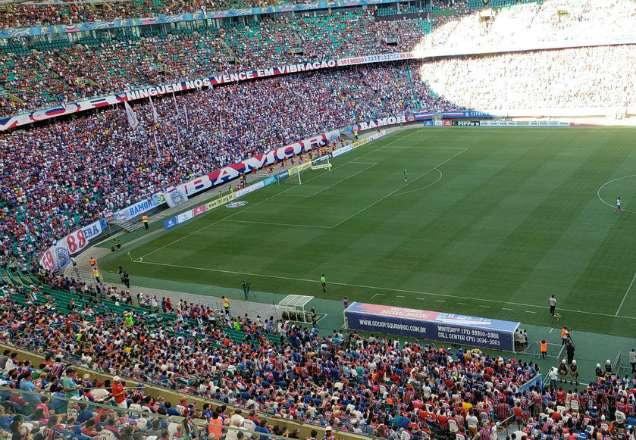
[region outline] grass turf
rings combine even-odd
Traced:
[[[306,294],[334,299],[346,296],[353,300],[492,317],[554,327],[565,324],[575,329],[631,337],[636,331],[636,252],[636,130],[623,128],[505,129],[472,128],[428,129],[404,130],[334,160],[332,171],[308,171],[302,175],[302,186],[289,182],[268,187],[247,197],[248,205],[234,210],[222,207],[127,250],[144,261],[133,264],[125,254],[107,257],[101,262],[103,270],[114,271],[121,263],[134,276],[209,285],[211,295],[215,286],[240,288],[241,280],[250,279],[253,290]],[[557,322],[547,315],[547,297],[554,292],[563,318]],[[618,215],[611,206],[619,193],[623,198],[626,211]],[[318,280],[323,272],[328,279],[328,293],[323,296]],[[408,181],[404,182],[403,169],[408,171]]]

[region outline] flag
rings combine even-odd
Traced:
[[[153,102],[151,96],[149,96],[150,106],[151,106],[152,116],[154,124],[158,124],[159,122],[159,117]]]
[[[138,127],[139,123],[136,114],[132,108],[128,103],[129,102],[124,102],[125,110],[128,123],[130,127],[134,130]]]
[[[174,92],[172,92],[173,102],[174,102],[175,110],[177,113],[178,115],[179,111],[177,104],[176,97]]]
[[[154,130],[153,129],[153,134],[156,151],[158,157],[162,157],[161,156],[157,139],[156,135],[156,131]]]

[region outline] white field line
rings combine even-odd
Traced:
[[[467,297],[456,295],[404,289],[339,282],[330,281],[328,284],[349,287],[354,287],[363,289],[419,295],[435,297],[450,298],[461,300],[469,300],[493,304],[544,309],[548,313],[546,305],[540,305],[497,300],[486,299],[473,297]],[[230,270],[224,269],[199,267],[147,261],[135,261],[135,263],[169,267],[202,271],[251,276],[255,277],[277,279],[292,281],[296,281],[319,284],[320,280],[293,277],[269,274],[263,274]],[[603,313],[591,312],[582,310],[570,309],[560,307],[559,310],[593,316],[599,316],[616,318],[616,315]],[[636,316],[620,316],[620,318],[636,320]],[[377,293],[370,298],[372,299],[378,296],[385,296],[385,294]],[[512,311],[513,309],[501,306],[502,310]],[[458,304],[467,304],[458,301]]]
[[[438,178],[434,181],[422,187],[416,188],[406,191],[395,194],[396,197],[402,196],[416,191],[420,191],[428,188],[434,185],[440,181],[443,177],[443,173],[440,169],[434,168],[434,171],[437,171],[439,174]]]
[[[349,175],[343,178],[328,186],[323,188],[319,191],[313,194],[307,195],[302,198],[312,198],[352,178],[378,165],[380,162],[375,162],[373,163],[367,163],[368,166],[357,172]],[[352,163],[359,164],[359,162],[351,161],[347,163]]]
[[[141,256],[141,258],[144,258],[185,239],[201,231],[216,225],[224,220],[231,218],[239,214],[245,210],[237,210],[236,212],[204,226],[184,236],[169,242]],[[289,186],[291,187],[276,193],[250,206],[251,207],[258,206],[275,197],[298,187],[296,186]],[[396,137],[387,143],[378,142],[378,145],[374,148],[367,151],[367,154],[380,148],[391,144],[398,140],[402,139],[402,135],[397,135]],[[307,183],[323,176],[324,172],[306,180]],[[341,165],[344,165],[355,160],[354,158],[350,160],[342,163]],[[410,136],[411,133],[404,131],[403,133],[409,133],[406,137]]]
[[[632,177],[636,177],[636,174],[635,174],[624,176],[610,180],[604,183],[600,186],[599,187],[597,191],[597,197],[601,203],[605,204],[611,208],[615,208],[615,205],[603,199],[600,193],[603,188],[608,185],[617,181]],[[623,211],[632,213],[636,213],[636,211],[630,210],[623,207]]]
[[[636,273],[635,273],[629,285],[615,314],[615,316],[619,316],[619,314],[630,291],[636,279]]]
[[[370,204],[351,215],[347,217],[338,223],[332,226],[336,228],[369,209],[376,205],[395,194],[402,189],[415,182],[427,175],[434,170],[442,166],[451,160],[462,154],[466,152],[470,148],[465,148],[431,169],[410,182],[404,183],[394,190],[386,194]]]

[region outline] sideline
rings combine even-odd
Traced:
[[[526,307],[538,309],[545,309],[547,314],[547,306],[541,305],[478,298],[472,296],[468,297],[457,295],[405,289],[348,283],[344,282],[329,281],[329,284],[347,287],[354,287],[363,289],[419,295],[483,302],[501,305],[511,305],[519,307]],[[271,274],[262,274],[250,272],[237,271],[226,269],[210,268],[149,261],[142,261],[136,260],[133,264],[143,264],[202,271],[266,278],[305,282],[307,283],[320,284],[319,280],[310,279]],[[611,314],[564,308],[560,306],[559,310],[592,316],[597,316],[636,320],[636,316],[619,316]],[[528,313],[537,313],[532,311],[525,311]],[[502,310],[510,310],[503,307]]]

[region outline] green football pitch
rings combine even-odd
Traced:
[[[208,286],[239,288],[243,279],[250,279],[253,290],[362,301],[514,320],[551,328],[566,324],[575,329],[614,335],[633,336],[636,332],[636,164],[636,130],[620,128],[474,128],[428,129],[403,130],[335,159],[331,170],[303,172],[301,184],[292,179],[248,195],[245,206],[233,209],[221,207],[169,231],[147,237],[127,249],[138,262],[132,263],[127,255],[109,256],[102,263],[104,270],[113,272],[120,263],[135,277]],[[554,322],[547,312],[547,297],[556,294],[562,321]],[[325,273],[329,292],[323,294],[318,280]],[[613,207],[619,194],[625,210],[619,214]]]

